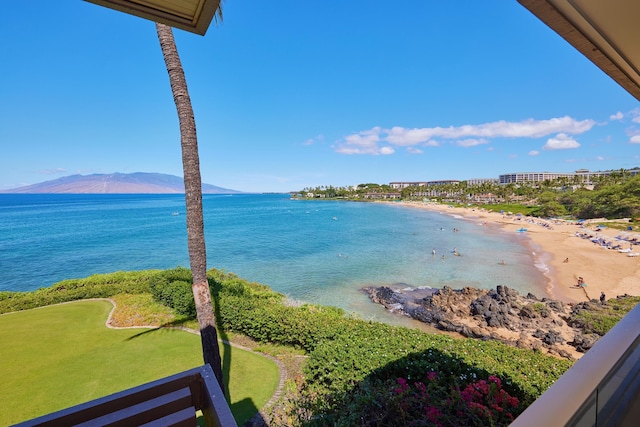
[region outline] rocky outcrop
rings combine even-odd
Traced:
[[[467,287],[458,291],[448,287],[438,290],[402,288],[395,289],[390,286],[363,288],[374,302],[381,304],[394,313],[401,314],[431,325],[439,329],[458,333],[466,337],[498,340],[518,347],[543,351],[567,358],[578,358],[580,353],[588,350],[597,340],[598,336],[593,334],[583,335],[581,329],[568,323],[572,307],[559,301],[545,298],[539,299],[530,293],[524,297],[515,290],[504,286],[497,286],[496,289],[486,290]]]

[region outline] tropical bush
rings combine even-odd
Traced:
[[[153,298],[157,301],[173,309],[179,314],[192,318],[196,317],[196,309],[191,286],[192,280],[192,275],[189,269],[179,267],[174,269],[159,272],[150,277],[149,285]]]
[[[501,426],[510,424],[522,410],[518,398],[512,396],[502,388],[502,380],[491,374],[487,380],[482,379],[452,384],[448,384],[440,380],[440,375],[435,371],[429,371],[421,378],[413,381],[400,377],[393,383],[389,381],[386,385],[386,401],[382,404],[383,411],[370,412],[364,424],[368,425],[403,426],[425,425],[442,426]]]
[[[138,294],[150,292],[149,279],[159,270],[145,270],[130,272],[117,272],[106,274],[97,274],[85,278],[64,280],[55,284],[48,288],[43,288],[30,292],[0,292],[0,313],[16,311],[83,299],[98,298],[107,298],[120,294]]]

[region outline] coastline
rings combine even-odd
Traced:
[[[616,245],[621,245],[625,250],[630,248],[630,242],[615,239],[622,231],[608,228],[596,228],[598,222],[579,223],[557,220],[549,220],[491,212],[473,207],[454,207],[444,204],[416,202],[382,202],[413,208],[423,209],[441,213],[486,225],[495,224],[507,232],[513,233],[522,228],[526,228],[527,244],[534,257],[536,266],[542,270],[547,280],[544,296],[569,303],[598,299],[603,291],[608,299],[626,294],[636,296],[640,295],[640,257],[630,257],[616,249],[608,249],[598,243],[594,243],[591,239],[601,239]],[[578,277],[584,277],[585,287],[578,287]],[[640,254],[640,246],[636,244],[631,251]]]

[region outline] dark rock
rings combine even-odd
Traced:
[[[598,303],[586,302],[573,305],[566,305],[559,301],[545,298],[539,299],[530,293],[525,297],[506,286],[498,286],[494,289],[486,290],[466,287],[457,291],[446,285],[443,289],[426,291],[415,289],[407,289],[407,285],[398,284],[394,287],[388,286],[364,289],[373,301],[383,305],[390,311],[406,315],[442,330],[455,332],[467,337],[485,340],[496,340],[520,347],[536,350],[544,348],[547,352],[570,358],[571,354],[567,349],[566,344],[574,345],[580,351],[585,351],[597,341],[597,336],[581,335],[579,329],[572,324],[580,321],[573,319],[570,313],[578,313],[582,310],[602,310],[602,305]],[[569,334],[575,335],[573,343],[566,343],[563,337]],[[520,332],[518,340],[513,338],[513,332]]]
[[[596,334],[577,334],[572,342],[568,343],[576,347],[577,351],[581,352],[585,352],[591,348],[599,340],[600,336]]]
[[[545,298],[543,298],[543,302],[551,309],[559,313],[564,313],[564,305],[561,301],[555,300],[549,300]]]
[[[519,313],[520,318],[532,319],[536,318],[538,316],[534,309],[529,305],[527,305],[522,307]]]
[[[561,334],[556,331],[552,330],[550,330],[543,336],[542,340],[545,344],[550,345],[561,344],[565,341],[564,340],[561,335]]]
[[[555,353],[559,356],[564,358],[572,360],[574,359],[572,355],[567,351],[563,349],[555,349]]]
[[[535,312],[536,310],[542,318],[547,318],[551,315],[551,311],[545,306],[546,307],[542,307],[534,308]]]

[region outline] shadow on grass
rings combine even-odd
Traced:
[[[248,398],[232,403],[232,397],[229,391],[229,387],[231,376],[231,364],[233,347],[229,343],[228,335],[222,326],[218,322],[217,329],[219,341],[221,346],[223,379],[224,384],[222,388],[224,392],[234,417],[238,425],[255,425],[261,425],[262,419],[258,409],[252,400]],[[163,329],[181,329],[185,319],[165,322],[160,326],[142,331],[131,336],[125,339],[125,341],[130,341],[145,335],[153,333]],[[219,306],[219,300],[216,292],[213,297],[214,313],[216,319],[220,319]],[[198,417],[198,425],[204,426],[204,418]]]
[[[222,368],[225,385],[224,390],[226,390],[228,402],[231,402],[231,396],[229,390],[229,384],[231,377],[231,371],[232,347],[229,343],[229,337],[224,327],[220,310],[220,299],[219,295],[220,283],[209,280],[213,303],[214,313],[216,321],[216,326],[224,349],[222,361]],[[255,425],[257,426],[266,425],[253,400],[246,398],[240,401],[230,404],[233,415],[239,425]]]

